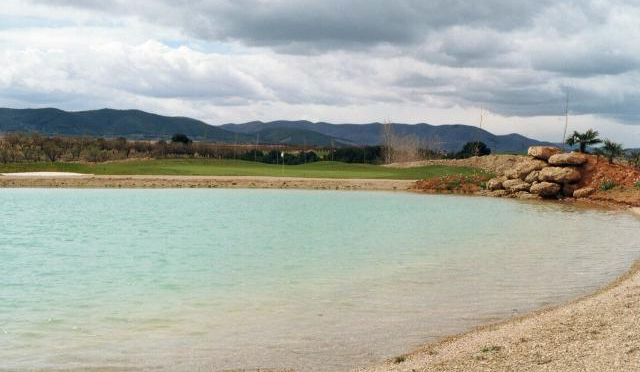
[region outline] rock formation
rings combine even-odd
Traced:
[[[583,174],[582,168],[589,166],[588,156],[584,154],[575,152],[565,153],[557,147],[541,146],[535,146],[528,149],[529,158],[519,162],[509,169],[504,170],[499,176],[488,181],[487,188],[492,196],[507,196],[527,199],[541,197],[546,198],[579,197],[585,197],[596,191],[591,188],[578,188]]]

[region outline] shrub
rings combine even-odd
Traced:
[[[446,189],[450,191],[458,189],[461,187],[463,181],[460,179],[454,179],[456,180],[452,180],[446,183]]]
[[[606,179],[601,182],[600,187],[601,190],[605,191],[613,189],[616,185],[614,181],[610,179]]]
[[[188,144],[192,143],[192,140],[186,135],[182,133],[177,133],[173,135],[171,139],[171,142],[175,143],[179,143]]]
[[[478,141],[473,142],[468,142],[463,146],[462,150],[455,154],[455,158],[468,158],[474,156],[479,156],[490,155],[491,151],[485,143]]]
[[[394,358],[394,362],[395,364],[399,364],[405,361],[406,359],[406,357],[404,356],[399,356]]]
[[[487,346],[481,349],[482,352],[485,353],[491,352],[503,350],[501,346],[497,346],[493,345],[491,346]]]

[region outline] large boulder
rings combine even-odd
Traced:
[[[548,146],[533,146],[528,148],[528,155],[538,159],[547,160],[553,155],[558,154],[563,152],[560,148]]]
[[[574,191],[573,196],[576,198],[583,198],[587,197],[592,194],[595,193],[596,190],[594,188],[590,187],[585,187]]]
[[[526,199],[524,200],[531,199],[537,199],[540,197],[537,195],[533,194],[526,191],[520,191],[515,194],[515,197],[519,199]]]
[[[544,161],[536,159],[527,159],[524,161],[519,163],[514,167],[505,171],[504,174],[507,178],[512,179],[523,179],[533,171],[541,169],[549,165]]]
[[[530,191],[532,194],[536,194],[545,197],[553,197],[557,195],[561,191],[561,187],[559,184],[550,182],[540,182],[531,186]]]
[[[487,182],[486,186],[488,190],[492,191],[504,189],[503,184],[504,181],[506,181],[506,177],[496,177],[498,178],[493,178],[488,181]]]
[[[544,182],[567,183],[573,183],[578,182],[581,178],[581,173],[576,168],[570,167],[546,167],[540,171],[538,178],[539,181]]]
[[[562,187],[562,194],[567,197],[573,197],[574,192],[578,189],[578,185],[576,184],[564,184]]]
[[[525,182],[532,183],[532,184],[538,180],[538,178],[540,171],[536,170],[534,170],[525,177],[524,180]]]
[[[587,162],[587,156],[584,154],[576,152],[569,153],[565,153],[552,155],[548,160],[549,165],[573,165],[577,166]]]
[[[506,169],[503,174],[505,178],[510,179],[515,179],[519,178],[515,168],[509,168],[511,169]]]
[[[518,177],[516,178],[524,178],[532,172],[534,171],[538,171],[548,166],[548,165],[545,161],[534,159],[518,164],[515,169]]]
[[[499,190],[496,190],[489,193],[490,196],[495,197],[504,197],[508,195],[508,191],[507,191],[503,189]]]
[[[519,179],[511,179],[503,182],[502,184],[505,189],[513,193],[521,191],[528,191],[531,186],[532,185]]]

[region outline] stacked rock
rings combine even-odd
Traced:
[[[578,185],[582,178],[582,168],[588,161],[587,155],[575,152],[565,153],[557,147],[541,146],[535,146],[528,149],[529,158],[517,164],[514,168],[506,170],[503,175],[492,179],[487,182],[487,188],[493,196],[513,196],[521,198],[536,198],[585,197],[596,191],[591,188],[579,188]]]

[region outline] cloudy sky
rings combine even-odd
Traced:
[[[485,111],[483,127],[496,133],[519,133],[544,140],[561,141],[564,122],[565,96],[569,94],[569,131],[595,127],[603,136],[623,142],[627,146],[640,146],[640,2],[636,0],[548,0],[529,1],[505,0],[53,0],[2,0],[0,11],[0,107],[56,107],[69,110],[104,108],[134,108],[169,115],[194,117],[213,124],[259,120],[290,119],[360,123],[376,121],[479,124],[481,111]]]

